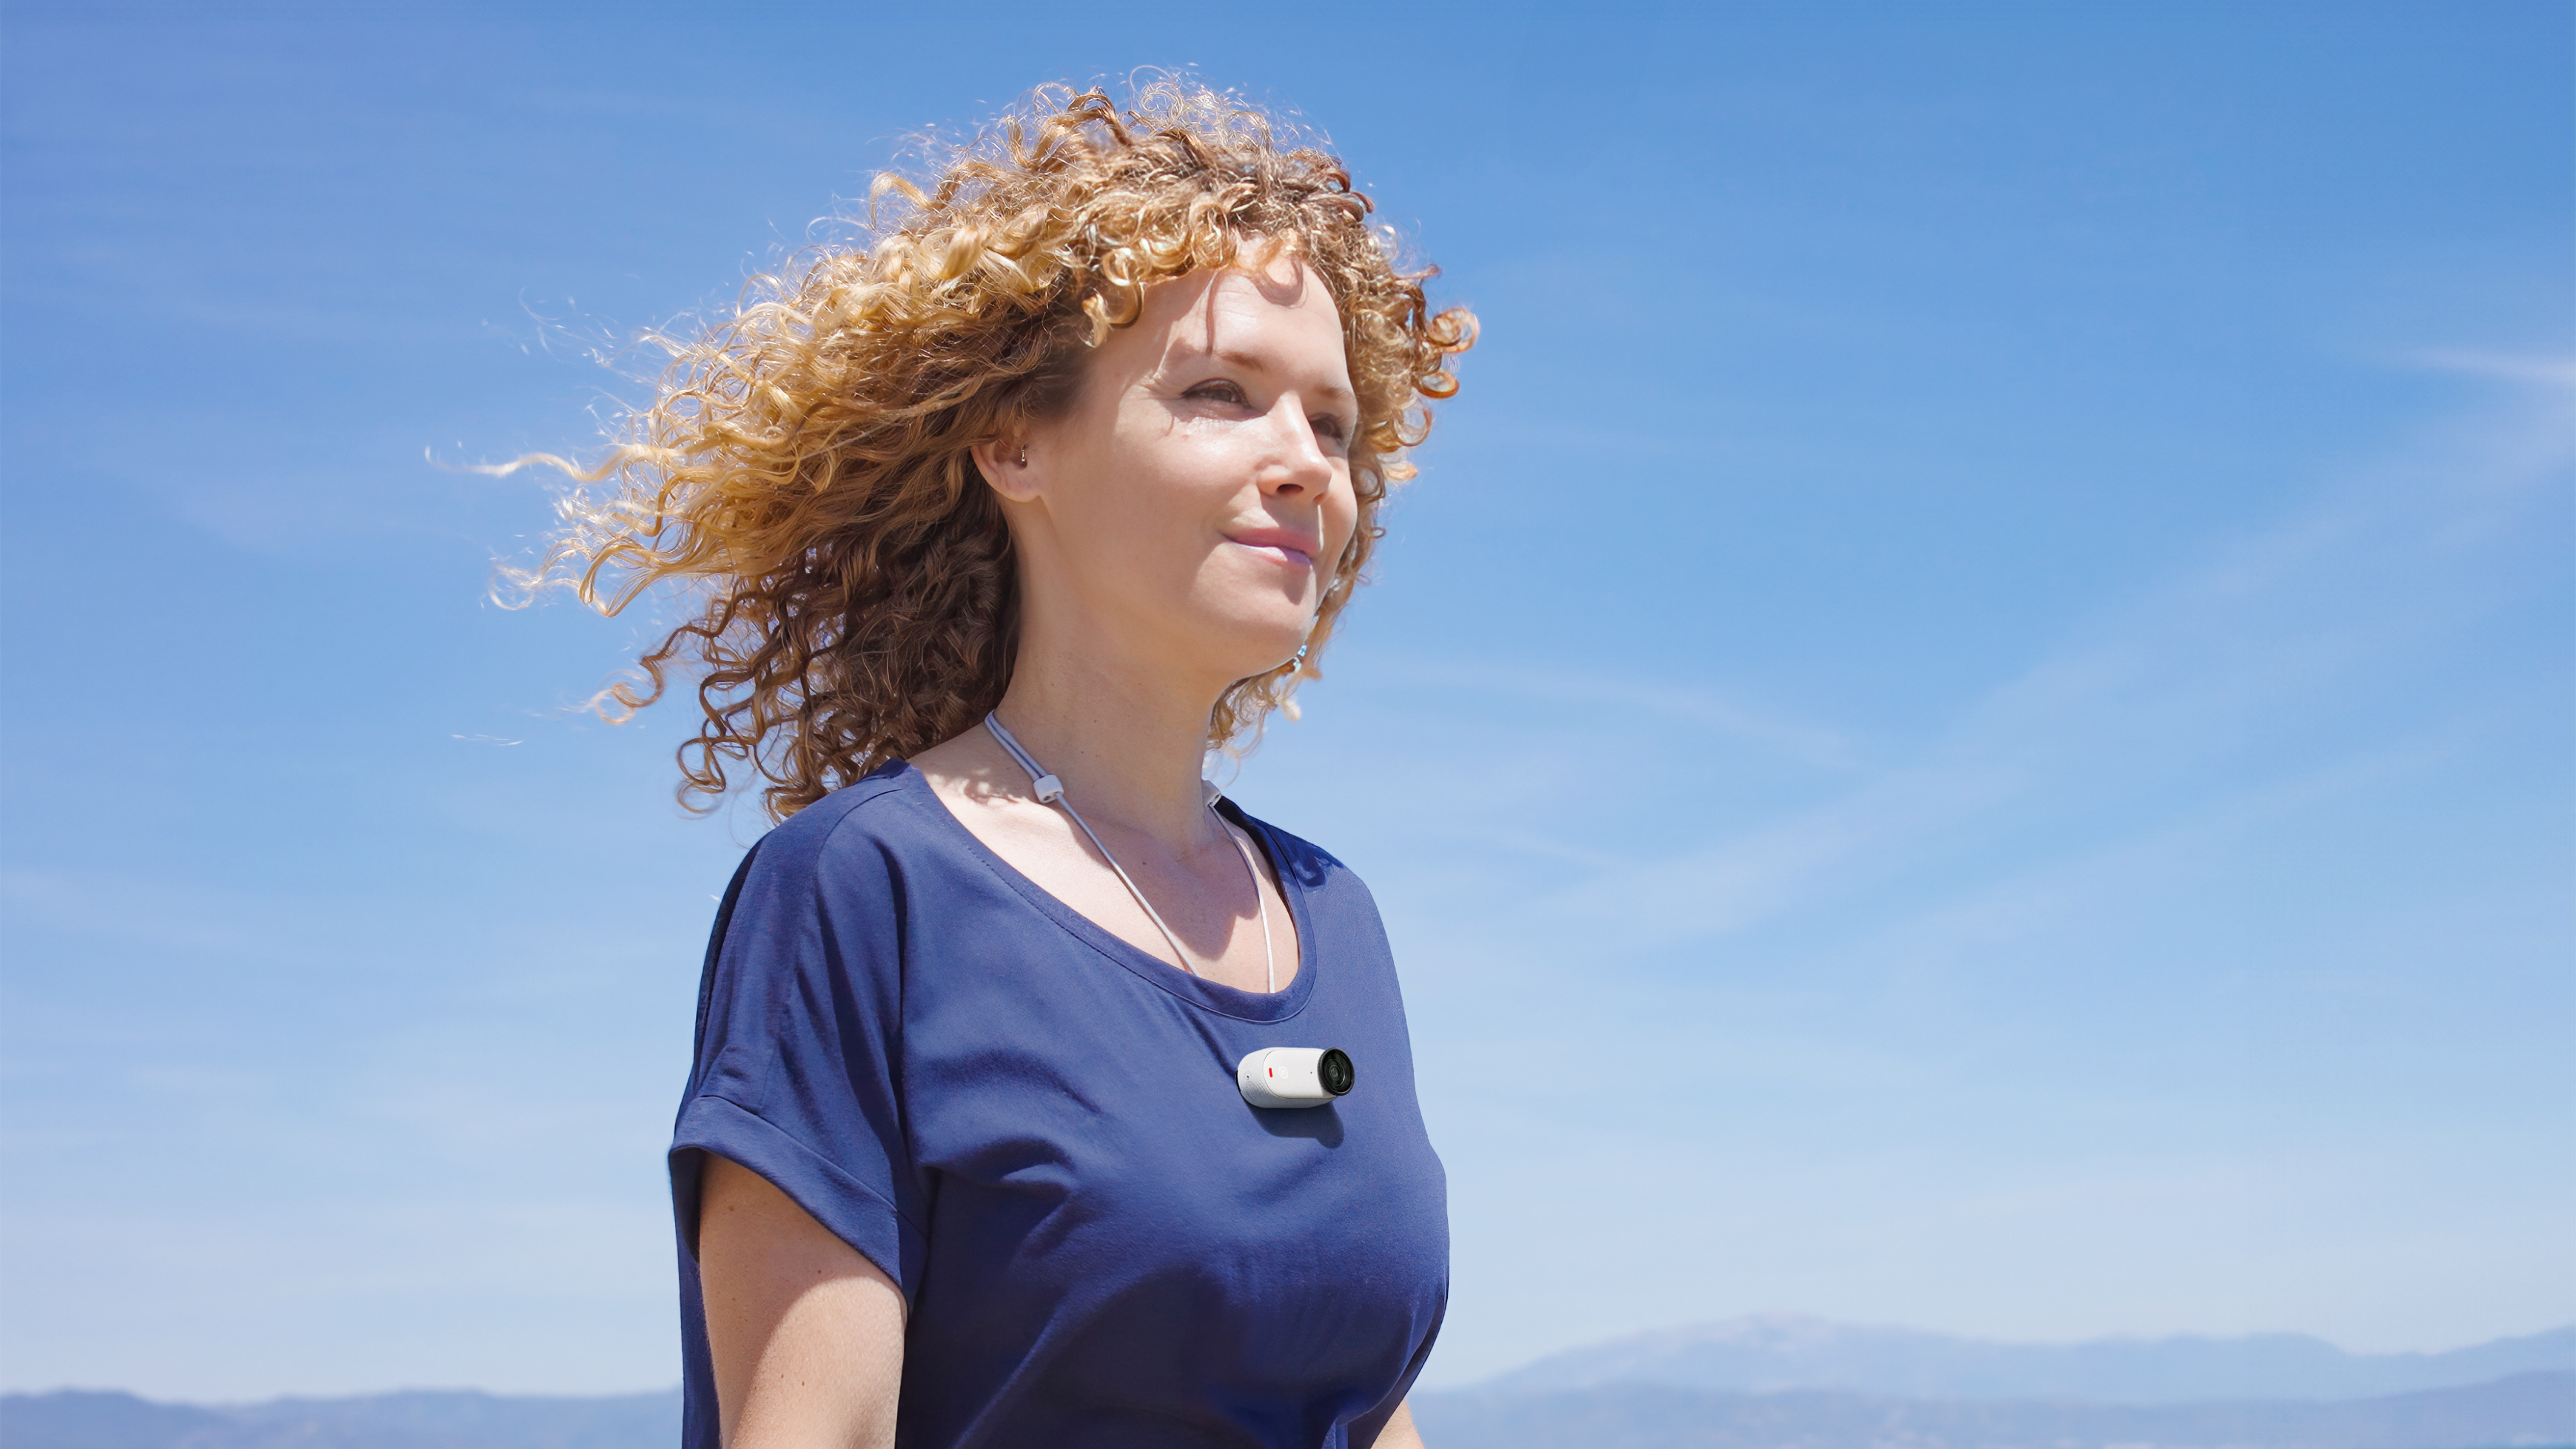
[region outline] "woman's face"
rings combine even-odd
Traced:
[[[1003,498],[1022,560],[1027,638],[1037,644],[1070,627],[1141,666],[1176,667],[1215,689],[1287,662],[1303,642],[1358,515],[1347,454],[1358,423],[1337,308],[1319,280],[1291,255],[1233,269],[1195,273],[1149,289],[1139,319],[1093,349],[1072,407],[1026,432],[1027,464],[1009,443],[978,456]]]

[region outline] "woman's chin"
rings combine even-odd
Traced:
[[[1206,655],[1216,666],[1209,673],[1230,683],[1275,671],[1295,658],[1298,649],[1306,641],[1303,623],[1293,631],[1264,631],[1257,637],[1236,636],[1225,641],[1224,647],[1212,650]]]

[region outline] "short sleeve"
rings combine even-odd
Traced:
[[[685,1250],[694,1259],[705,1154],[721,1155],[759,1174],[891,1277],[912,1298],[925,1252],[920,1193],[905,1130],[899,1081],[903,951],[898,873],[884,851],[836,800],[799,814],[757,845],[730,885],[710,943],[702,984],[693,1071],[677,1120],[669,1161],[674,1205]]]

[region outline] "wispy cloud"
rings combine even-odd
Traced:
[[[2576,391],[2576,357],[2499,352],[2473,349],[2425,349],[2409,355],[2408,360],[2421,367],[2508,382],[2529,384],[2565,391]]]
[[[1703,733],[1757,747],[1769,754],[1804,765],[1835,771],[1858,770],[1868,757],[1857,735],[1841,727],[1714,687],[1627,678],[1559,661],[1544,662],[1532,668],[1504,669],[1490,664],[1382,654],[1372,662],[1401,671],[1411,686],[1455,689],[1491,700],[1501,707],[1579,699],[1591,710],[1616,709],[1685,725]]]
[[[2397,661],[2427,650],[2528,585],[2528,568],[2516,569],[2536,517],[2562,486],[2574,455],[2563,409],[2554,399],[2505,408],[2474,429],[2446,429],[2411,456],[2355,480],[2274,527],[2226,545],[1989,692],[1945,734],[1821,801],[1660,860],[1599,874],[1531,901],[1530,914],[1570,918],[1611,942],[1641,946],[1724,935],[1839,899],[2016,831],[2154,832],[2182,809],[2229,810],[2231,798],[2322,787],[2346,775],[2315,750],[2369,752],[2387,745],[2337,742],[2339,722]],[[1704,710],[1708,720],[1816,763],[1855,764],[1849,732],[1730,712],[1721,703]]]

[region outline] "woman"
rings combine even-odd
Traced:
[[[951,163],[928,191],[884,180],[909,210],[870,250],[829,253],[694,344],[608,465],[615,496],[573,503],[558,561],[610,612],[661,579],[696,586],[705,606],[643,660],[651,688],[613,692],[626,709],[656,699],[675,660],[702,671],[703,727],[682,753],[685,798],[711,802],[748,763],[781,823],[746,858],[719,912],[700,1001],[697,1055],[669,1158],[680,1242],[689,1445],[1418,1445],[1402,1399],[1435,1339],[1446,1296],[1445,1184],[1417,1114],[1403,1011],[1383,931],[1365,888],[1328,854],[1245,815],[1202,783],[1207,752],[1247,738],[1313,667],[1379,536],[1375,514],[1474,328],[1464,311],[1431,314],[1332,156],[1281,144],[1262,116],[1204,90],[1161,84],[1123,113],[1102,95],[1053,91]],[[1268,1047],[1340,1048],[1356,1069],[1348,1094],[1319,1107],[1253,1107],[1237,1064]]]

